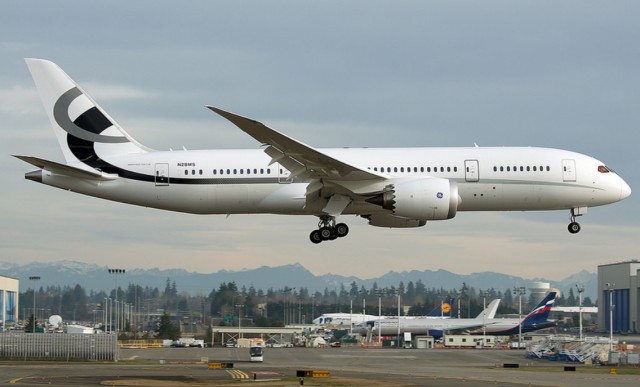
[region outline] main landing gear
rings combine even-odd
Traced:
[[[310,239],[312,243],[317,244],[323,241],[332,240],[346,236],[349,231],[348,225],[341,223],[336,224],[335,217],[331,216],[326,216],[321,218],[318,224],[318,230],[312,231],[310,235]]]

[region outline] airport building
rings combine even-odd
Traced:
[[[640,262],[637,260],[602,265],[598,266],[598,326],[601,331],[610,331],[611,314],[613,317],[612,322],[613,332],[638,332],[639,327],[638,322],[640,318]]]
[[[0,275],[0,330],[4,331],[8,324],[13,324],[17,322],[18,318],[18,313],[19,307],[18,303],[19,287],[19,280],[17,279]]]

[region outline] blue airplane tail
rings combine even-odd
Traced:
[[[555,301],[557,294],[556,292],[551,292],[523,319],[522,324],[523,328],[536,327],[540,328],[540,325],[549,325],[548,317],[550,313],[552,307]]]

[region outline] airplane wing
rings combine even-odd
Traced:
[[[464,333],[468,333],[469,331],[473,331],[477,329],[481,329],[485,326],[493,325],[496,322],[488,322],[483,325],[480,321],[475,323],[459,324],[453,324],[443,327],[442,330],[444,331],[463,334]]]
[[[35,157],[30,156],[12,155],[15,157],[39,168],[44,169],[56,174],[80,178],[84,178],[104,180],[112,180],[117,178],[119,176],[96,171],[93,171],[51,161]]]
[[[295,176],[300,179],[326,179],[338,182],[343,181],[383,180],[387,176],[354,166],[323,153],[310,146],[285,135],[257,121],[211,106],[206,107],[230,121],[246,133],[268,147],[264,150],[272,159],[271,163],[278,162],[286,168]]]

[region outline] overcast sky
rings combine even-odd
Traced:
[[[639,215],[640,73],[640,1],[282,1],[176,2],[159,1],[109,2],[4,1],[0,18],[0,107],[1,153],[0,262],[76,260],[125,268],[180,268],[205,273],[299,262],[316,274],[335,273],[370,278],[390,271],[444,269],[463,274],[492,270],[529,278],[540,277],[558,280],[583,269],[594,273],[598,264],[638,258]],[[419,229],[383,229],[367,226],[365,219],[341,217],[352,228],[347,238],[312,246],[307,237],[318,221],[313,217],[264,215],[198,216],[134,207],[70,193],[23,179],[30,166],[9,156],[16,153],[64,161],[23,58],[36,57],[54,60],[138,141],[154,149],[258,148],[260,144],[203,106],[211,104],[255,119],[315,147],[460,146],[537,146],[561,148],[592,155],[616,170],[636,192],[624,202],[589,210],[577,235],[568,234],[569,212],[523,213],[459,213],[453,221],[433,222]]]

